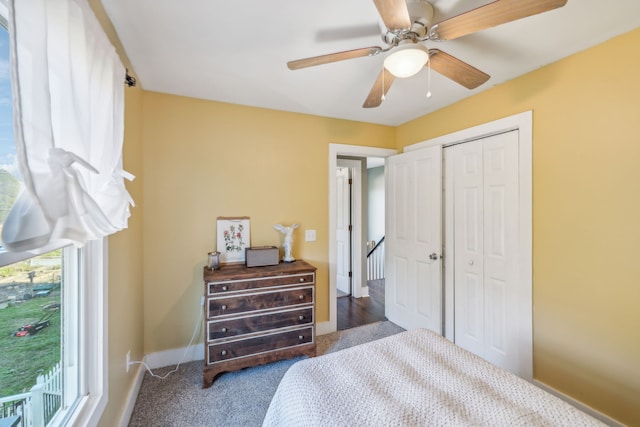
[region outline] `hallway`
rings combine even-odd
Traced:
[[[380,321],[386,320],[384,305],[384,279],[379,280],[369,281],[369,289],[370,297],[354,298],[350,296],[342,296],[337,299],[337,329],[342,330],[364,325]]]

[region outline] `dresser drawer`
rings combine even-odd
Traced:
[[[210,321],[207,323],[208,333],[208,340],[212,340],[233,337],[239,335],[293,326],[299,326],[307,324],[313,324],[314,320],[313,312],[313,308],[309,307],[295,310],[280,311],[274,313],[255,315],[217,321]]]
[[[314,302],[314,286],[291,289],[285,289],[255,293],[247,293],[242,295],[226,297],[218,296],[208,299],[208,317],[234,314],[260,310],[278,308],[303,304],[309,304]]]
[[[311,284],[315,283],[315,272],[304,273],[281,276],[254,278],[245,280],[212,281],[207,283],[208,291],[208,295],[240,291],[259,288],[296,285]]]
[[[305,328],[255,337],[212,344],[208,345],[207,363],[211,364],[254,355],[305,344],[313,343],[313,326]]]

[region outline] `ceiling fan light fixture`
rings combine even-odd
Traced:
[[[384,63],[384,67],[392,74],[396,77],[403,78],[411,77],[420,71],[425,65],[429,58],[429,54],[426,48],[417,44],[407,44],[397,48],[394,52],[385,58]]]

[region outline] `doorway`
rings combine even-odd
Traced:
[[[384,295],[384,158],[346,158],[342,156],[338,158],[336,173],[336,244],[337,248],[336,271],[337,315],[337,330],[343,330],[385,320]],[[354,240],[364,241],[364,249],[359,242],[360,251],[355,251]],[[354,265],[359,265],[362,273],[353,275]],[[361,239],[355,238],[357,232],[361,232]]]
[[[329,144],[329,151],[329,321],[317,323],[318,335],[337,331],[337,262],[338,248],[336,232],[337,226],[337,194],[336,171],[338,164],[338,157],[365,158],[384,158],[397,153],[397,150],[370,147],[335,144]],[[366,256],[366,230],[362,221],[358,224],[354,224],[352,232],[353,259],[358,261],[352,263],[352,283],[361,283],[362,278],[366,277],[366,265],[364,261]]]

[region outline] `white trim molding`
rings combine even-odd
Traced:
[[[533,111],[527,111],[462,130],[431,139],[416,143],[405,147],[405,152],[438,145],[444,146],[456,143],[461,143],[478,139],[484,137],[519,129],[523,134],[521,138],[527,145],[532,146],[532,123]]]
[[[67,402],[69,411],[60,411],[49,425],[71,425],[86,426],[98,424],[108,401],[108,348],[107,344],[108,330],[108,275],[108,255],[107,238],[87,242],[83,249],[79,269],[80,285],[78,295],[78,302],[81,308],[72,338],[76,336],[78,351],[77,355],[71,355],[64,362],[66,368],[72,368],[69,373],[77,378],[79,388],[71,396],[79,396],[77,402]]]
[[[148,354],[144,356],[144,362],[149,369],[153,369],[191,362],[193,361],[204,360],[204,342],[186,347],[161,351]]]
[[[316,324],[316,335],[325,335],[336,331],[337,326],[333,323],[333,327],[330,321],[326,321],[324,322],[320,322]]]
[[[624,427],[624,425],[604,414],[592,408],[569,396],[537,380],[533,380],[531,383],[565,401],[571,405],[595,418],[609,426],[616,427]]]
[[[126,397],[125,404],[120,420],[118,424],[119,427],[126,427],[129,425],[130,421],[135,405],[144,377],[146,371],[142,365],[139,365],[133,369],[135,369],[134,376],[134,380],[132,385]]]

